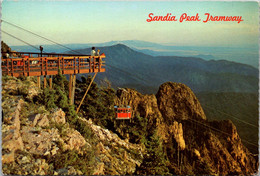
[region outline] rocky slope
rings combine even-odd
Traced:
[[[170,174],[193,174],[250,175],[257,172],[258,164],[258,159],[253,156],[243,144],[233,123],[227,120],[221,121],[208,121],[198,100],[187,85],[168,82],[160,86],[157,95],[143,95],[132,89],[118,89],[114,100],[116,105],[131,105],[133,118],[129,121],[113,121],[116,126],[112,129],[114,132],[96,125],[92,120],[77,116],[77,127],[70,124],[67,116],[62,109],[58,108],[47,111],[45,107],[33,103],[34,98],[39,96],[43,90],[37,89],[34,78],[27,78],[19,79],[11,77],[3,77],[2,90],[2,107],[3,111],[2,138],[2,161],[4,174],[33,175],[92,175],[96,174],[109,175],[142,174],[139,166],[143,164],[145,156],[149,156],[143,142],[133,142],[133,135],[137,133],[145,133],[148,137],[154,130],[160,138],[167,160],[166,165]],[[131,123],[145,128],[131,131]],[[137,123],[140,118],[146,120],[145,127]],[[83,130],[76,130],[80,126]]]
[[[232,174],[230,175],[236,174],[249,175],[257,172],[258,164],[258,159],[254,157],[242,143],[235,126],[230,120],[216,121],[211,122],[207,120],[198,100],[193,93],[190,88],[182,84],[168,82],[161,85],[156,95],[143,95],[132,89],[122,89],[117,91],[117,97],[115,101],[116,104],[120,105],[126,104],[131,106],[133,110],[133,114],[140,114],[140,116],[147,118],[151,126],[155,126],[158,134],[162,139],[165,150],[170,161],[170,172],[176,174]],[[122,134],[124,136],[128,135]]]
[[[101,174],[120,175],[129,174],[135,172],[136,166],[140,165],[143,157],[142,153],[144,148],[137,144],[132,144],[119,138],[117,135],[92,123],[92,121],[79,117],[79,119],[90,131],[91,137],[86,138],[79,132],[69,125],[66,119],[66,114],[60,109],[53,109],[53,111],[47,111],[44,107],[40,107],[32,103],[33,97],[38,95],[41,91],[37,88],[33,79],[27,77],[24,81],[11,77],[4,77],[2,87],[2,106],[3,110],[2,139],[2,154],[3,174],[28,175],[86,175]],[[89,165],[85,164],[91,161]],[[86,157],[86,161],[82,160]],[[89,167],[84,167],[84,164]]]

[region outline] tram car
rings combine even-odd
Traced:
[[[130,106],[122,107],[114,106],[115,112],[115,118],[118,120],[131,119],[131,108]]]

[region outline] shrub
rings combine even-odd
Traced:
[[[82,149],[81,153],[75,150],[60,151],[53,157],[49,157],[47,160],[48,163],[52,163],[49,165],[52,165],[54,170],[56,170],[70,166],[74,167],[75,169],[79,170],[85,175],[91,175],[93,171],[93,167],[95,159],[94,150],[95,149],[89,149],[85,147],[85,148]]]

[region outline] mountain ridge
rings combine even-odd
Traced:
[[[142,88],[131,86],[131,88],[135,88],[142,93],[155,93],[157,87],[164,82],[171,81],[178,82],[182,82],[188,85],[195,92],[205,91],[244,92],[258,92],[258,70],[251,66],[244,64],[227,61],[207,61],[200,58],[192,57],[164,56],[150,56],[134,50],[122,44],[119,44],[107,47],[98,47],[100,50],[106,54],[106,59],[107,68],[105,73],[99,74],[97,78],[101,80],[108,77],[114,87],[122,87],[125,85],[145,85],[150,88],[146,90]],[[90,48],[76,50],[83,54],[89,54],[91,50]]]
[[[114,45],[120,43],[128,46],[137,51],[143,52],[143,53],[156,56],[162,55],[171,56],[198,57],[208,60],[214,59],[218,60],[222,60],[222,59],[231,61],[235,61],[241,63],[248,64],[258,69],[258,60],[259,56],[258,51],[258,47],[233,47],[227,46],[229,47],[220,46],[216,47],[202,46],[177,46],[157,43],[138,40],[122,40],[120,41],[112,41],[101,43],[71,44],[63,44],[66,48],[62,48],[57,45],[50,45],[46,44],[46,45],[41,44],[46,52],[54,52],[59,53],[66,52],[67,48],[70,48],[73,50],[86,48],[94,46],[99,47],[109,46]],[[26,46],[12,46],[13,49],[18,51],[37,52],[39,51]],[[37,48],[40,46],[34,46]]]

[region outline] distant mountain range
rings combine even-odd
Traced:
[[[155,56],[177,56],[192,57],[196,57],[201,58],[207,60],[225,60],[248,64],[257,68],[258,68],[259,59],[258,46],[252,47],[219,47],[197,46],[173,46],[169,45],[143,41],[137,40],[124,40],[122,41],[113,41],[101,43],[72,44],[63,45],[74,50],[80,49],[89,48],[93,46],[100,47],[110,46],[118,44],[122,44],[126,45],[132,49],[143,53],[148,55]],[[61,53],[69,50],[58,45],[44,45],[44,52],[52,52]],[[26,51],[37,52],[38,50],[34,48],[27,46],[11,46],[14,50],[19,51]],[[40,46],[34,46],[37,48]]]
[[[215,61],[217,60],[207,61],[199,58],[191,57],[165,56],[152,56],[141,53],[121,44],[117,44],[117,45],[105,47],[99,47],[100,50],[106,54],[106,59],[107,69],[105,73],[100,73],[98,77],[100,81],[106,77],[109,79],[114,87],[125,87],[134,88],[143,93],[155,93],[160,84],[168,81],[179,82],[183,83],[190,87],[195,92],[203,92],[207,91],[214,92],[258,92],[258,70],[252,66],[223,60]],[[83,54],[89,54],[91,49],[87,48],[85,49],[76,50],[76,51]]]

